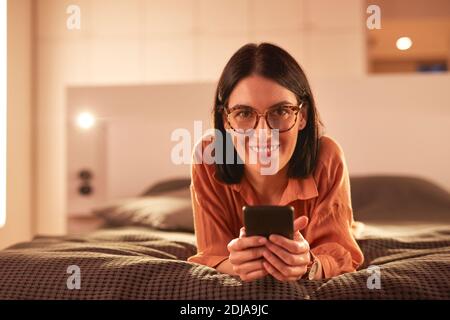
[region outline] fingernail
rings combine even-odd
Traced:
[[[266,242],[266,238],[261,238],[259,241],[260,244],[264,244]]]

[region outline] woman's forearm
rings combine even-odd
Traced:
[[[218,265],[216,266],[216,270],[220,271],[218,272],[226,273],[232,275],[238,275],[236,274],[238,273],[234,272],[233,267],[229,260],[230,259],[227,259],[223,261]]]

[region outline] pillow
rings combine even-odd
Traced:
[[[93,209],[93,214],[101,218],[110,226],[128,226],[130,225],[143,226],[170,231],[183,231],[194,232],[193,214],[189,188],[186,188],[163,193],[158,195],[123,199],[111,202],[101,207]]]
[[[355,220],[371,222],[382,221],[402,221],[406,222],[410,221],[425,222],[450,222],[450,196],[449,192],[435,184],[422,178],[406,176],[393,176],[382,175],[378,176],[351,176],[350,180],[353,212]]]
[[[161,181],[156,183],[151,186],[144,192],[143,192],[142,196],[148,196],[153,195],[179,190],[184,190],[189,189],[190,184],[192,180],[188,177],[186,178],[175,178]]]

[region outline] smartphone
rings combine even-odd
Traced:
[[[246,232],[246,236],[253,236],[255,235],[267,237],[271,234],[277,234],[293,240],[294,229],[293,231],[294,209],[292,206],[277,206],[265,205],[263,206],[243,206],[244,225]]]

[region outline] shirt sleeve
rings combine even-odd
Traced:
[[[351,202],[349,176],[345,161],[343,152],[338,145],[333,145],[333,150],[323,157],[319,157],[319,161],[315,173],[315,178],[318,183],[318,191],[319,195],[313,207],[310,217],[310,222],[305,232],[305,237],[309,242],[312,253],[320,260],[323,269],[324,277],[328,278],[349,272],[354,272],[363,262],[364,256],[352,234],[352,227],[354,223]]]
[[[223,261],[228,258],[229,254],[227,247],[228,243],[235,237],[229,225],[230,221],[227,217],[228,211],[225,204],[221,203],[221,198],[218,192],[220,192],[214,184],[210,175],[206,169],[206,164],[193,164],[191,171],[192,182],[190,186],[194,219],[194,225],[197,244],[197,253],[193,256],[189,257],[187,261],[202,264],[214,268]]]

